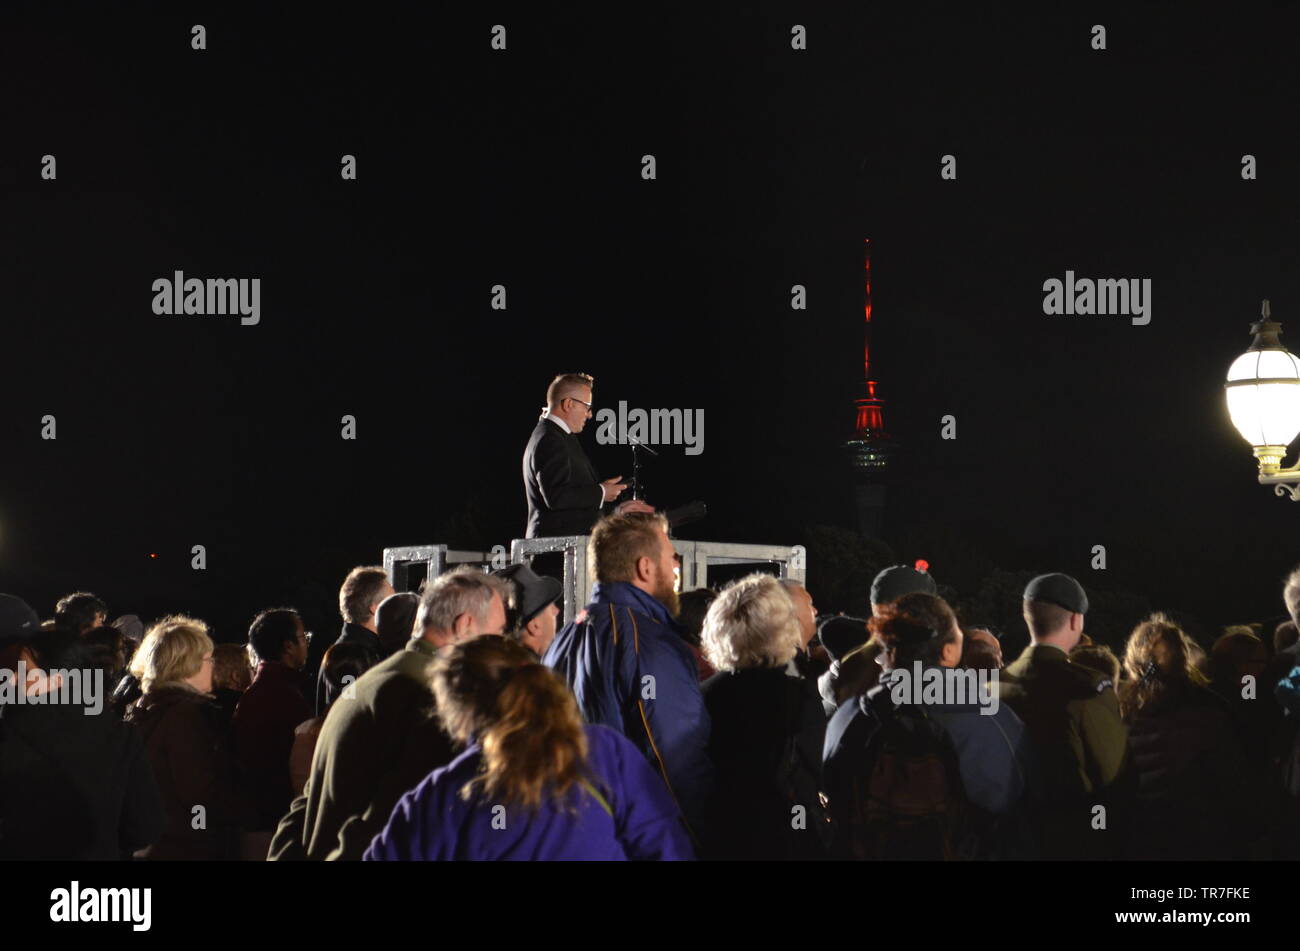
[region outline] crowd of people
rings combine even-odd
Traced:
[[[342,630],[308,680],[311,636],[297,610],[273,607],[253,617],[245,644],[215,644],[203,620],[174,614],[146,626],[132,614],[108,624],[108,606],[85,591],[64,597],[46,622],[18,596],[0,595],[0,712],[0,859],[484,860],[620,859],[1286,859],[1300,854],[1300,642],[1300,568],[1285,581],[1281,597],[1291,617],[1267,644],[1251,627],[1229,629],[1206,652],[1167,616],[1155,613],[1134,627],[1120,656],[1088,638],[1088,595],[1075,579],[1059,573],[1038,576],[1023,591],[1029,647],[1007,663],[996,635],[958,620],[928,572],[901,565],[883,570],[872,583],[870,618],[818,617],[809,586],[757,573],[721,588],[678,593],[675,554],[662,515],[629,511],[600,519],[589,536],[592,598],[575,620],[558,630],[560,583],[519,564],[493,573],[466,565],[427,581],[420,592],[395,592],[382,567],[349,571],[338,594]],[[94,702],[96,677],[107,683],[105,703]]]

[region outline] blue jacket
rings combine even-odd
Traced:
[[[567,681],[587,722],[611,727],[629,738],[663,777],[688,822],[696,828],[703,813],[712,777],[708,750],[710,722],[700,689],[695,659],[667,610],[659,601],[629,583],[596,584],[591,601],[582,614],[559,632],[541,661]]]
[[[398,801],[384,830],[376,836],[363,857],[366,861],[509,860],[680,860],[694,858],[679,812],[657,774],[628,740],[610,729],[587,725],[587,770],[591,778],[588,786],[572,788],[566,808],[545,800],[535,813],[491,802],[477,789],[467,801],[460,792],[481,770],[481,747],[473,744],[447,766],[437,769]]]

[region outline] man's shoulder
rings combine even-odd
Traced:
[[[1066,659],[1046,664],[1027,652],[1000,672],[998,686],[1000,697],[1013,701],[1031,697],[1035,701],[1066,703],[1084,701],[1101,696],[1114,685],[1110,677],[1099,671],[1070,662]]]
[[[529,446],[533,447],[544,441],[562,442],[565,434],[559,426],[545,418],[541,418],[537,422],[530,433]]]
[[[362,674],[352,686],[352,693],[348,701],[364,705],[372,705],[388,694],[397,691],[405,692],[413,689],[428,693],[427,674],[434,661],[435,657],[417,651],[402,649],[376,664]]]
[[[662,648],[687,661],[693,670],[697,670],[694,655],[684,638],[671,624],[664,622],[634,606],[625,606],[624,610],[616,612],[616,618],[621,619],[626,616],[625,612],[630,612],[634,623],[632,632],[621,632],[633,639],[635,644],[642,647],[647,643]]]

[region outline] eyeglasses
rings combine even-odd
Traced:
[[[313,631],[304,631],[304,638],[306,643],[309,644],[312,642],[313,635]]]
[[[568,398],[580,403],[587,407],[589,411],[593,408],[593,403],[588,402],[576,397],[568,397]]]

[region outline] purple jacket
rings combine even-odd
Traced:
[[[630,740],[606,726],[587,725],[588,769],[593,785],[605,802],[585,787],[575,787],[569,795],[576,811],[565,811],[546,799],[534,815],[519,807],[491,803],[477,790],[467,801],[459,794],[462,787],[480,772],[481,748],[473,744],[447,766],[437,769],[398,802],[384,830],[377,835],[363,857],[365,861],[448,860],[687,860],[695,857],[677,809],[661,779]]]

